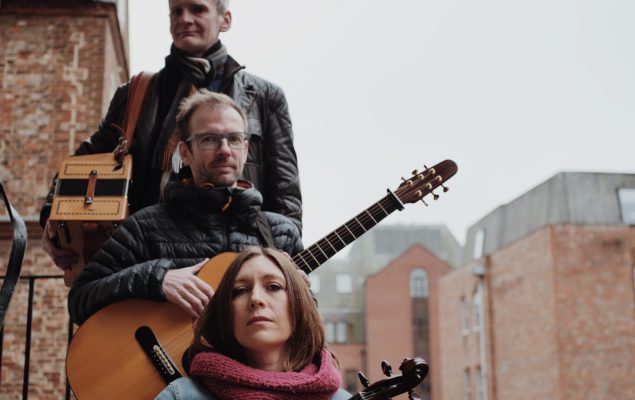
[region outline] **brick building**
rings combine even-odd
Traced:
[[[441,337],[441,386],[443,399],[635,399],[635,288],[635,174],[560,173],[508,204],[498,208],[471,227],[467,233],[464,267],[444,276],[439,282],[439,304]]]
[[[310,274],[312,288],[318,299],[320,312],[325,322],[327,339],[339,359],[345,387],[352,392],[362,390],[357,378],[357,371],[363,371],[372,382],[383,378],[380,366],[382,360],[388,360],[396,373],[403,359],[407,357],[420,356],[427,360],[431,367],[430,375],[418,390],[423,399],[438,398],[434,388],[439,386],[439,365],[434,361],[439,344],[436,325],[436,283],[441,276],[460,263],[462,248],[445,226],[420,226],[388,225],[374,228],[356,241],[345,259],[334,259]]]
[[[41,231],[37,223],[39,212],[52,178],[62,159],[95,130],[107,108],[114,89],[128,78],[127,46],[127,0],[109,1],[65,0],[57,1],[31,0],[0,0],[0,175],[12,203],[27,223],[29,241],[22,271],[22,278],[17,286],[1,337],[0,391],[3,399],[23,398],[23,384],[28,384],[28,397],[40,399],[63,399],[66,391],[64,365],[68,333],[68,319],[66,309],[66,289],[57,270],[43,252],[40,243]],[[12,231],[5,210],[0,207],[0,280],[3,275],[10,249]],[[32,335],[27,337],[26,332],[30,327]],[[33,307],[29,310],[30,297]]]

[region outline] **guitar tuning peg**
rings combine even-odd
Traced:
[[[358,372],[358,377],[360,381],[360,382],[364,388],[368,388],[370,384],[370,382],[365,376],[363,373],[364,372]]]
[[[449,191],[449,187],[447,187],[441,184],[442,189],[443,187],[443,192],[447,192]]]
[[[421,198],[421,202],[426,206],[428,206],[428,205],[423,198]]]
[[[424,164],[424,171],[427,171],[429,168],[428,169],[427,165]]]
[[[416,169],[412,171],[412,175],[416,175],[420,172]]]
[[[405,182],[406,181],[408,181],[403,177],[401,177],[401,180]]]
[[[390,364],[385,360],[384,359],[381,363],[381,365],[382,371],[385,376],[390,377],[392,374],[392,368]]]
[[[433,198],[436,202],[440,196],[432,191],[431,193],[433,196]]]

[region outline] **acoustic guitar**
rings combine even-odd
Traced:
[[[193,338],[192,319],[177,306],[168,302],[161,303],[143,299],[131,299],[112,304],[95,313],[78,329],[69,346],[66,363],[68,382],[79,400],[112,398],[123,399],[152,399],[171,381],[180,377],[183,370],[183,357]],[[416,171],[394,191],[389,190],[386,196],[311,246],[294,256],[292,261],[308,274],[393,212],[404,208],[404,204],[424,201],[425,195],[432,194],[435,200],[440,196],[432,191],[438,187],[448,190],[443,184],[457,172],[457,166],[452,160],[446,160],[421,172]],[[235,257],[236,253],[222,253],[211,259],[199,272],[198,276],[212,287],[217,287],[227,267]]]

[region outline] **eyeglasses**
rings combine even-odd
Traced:
[[[236,150],[242,150],[245,146],[245,142],[248,138],[248,134],[240,132],[233,132],[225,134],[219,134],[211,132],[200,133],[194,134],[184,141],[188,143],[195,141],[200,149],[205,150],[216,150],[220,148],[222,139],[226,139],[229,147]]]

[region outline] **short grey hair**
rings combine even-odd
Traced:
[[[217,12],[220,14],[225,13],[229,8],[229,0],[216,0],[216,2]]]
[[[218,14],[222,14],[229,10],[229,0],[208,0],[211,2],[216,2],[216,7]],[[170,0],[168,1],[170,4]]]
[[[176,119],[176,127],[180,140],[184,142],[189,138],[190,134],[189,129],[189,125],[192,115],[197,108],[204,106],[214,109],[221,108],[230,108],[235,110],[239,113],[244,124],[245,133],[247,130],[248,122],[246,114],[238,104],[233,101],[229,96],[221,93],[216,93],[206,89],[201,89],[181,101]]]

